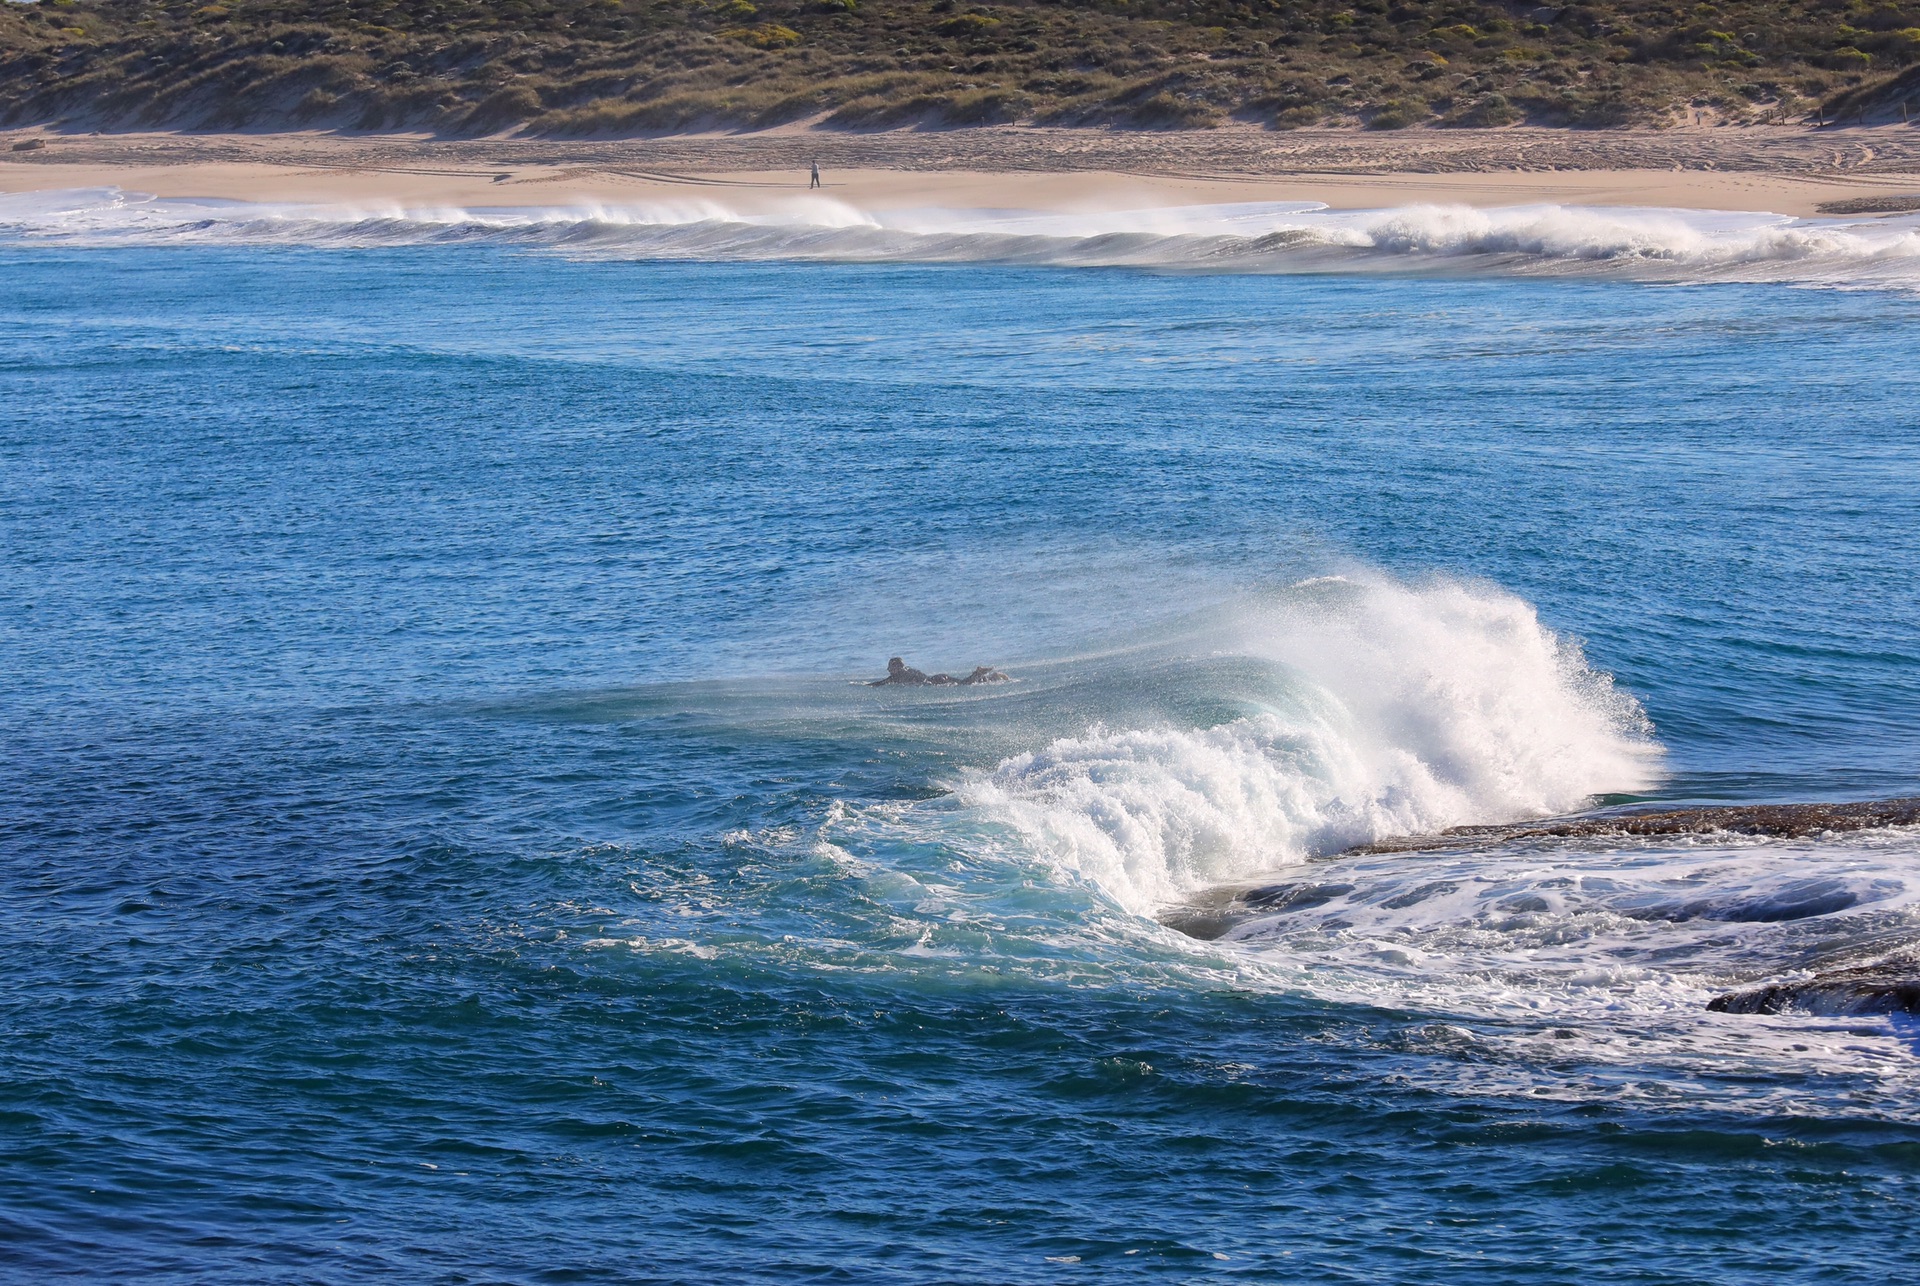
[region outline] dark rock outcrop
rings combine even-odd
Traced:
[[[1908,955],[1868,965],[1824,972],[1805,980],[1773,983],[1716,997],[1706,1005],[1709,1011],[1740,1014],[1776,1014],[1796,1012],[1819,1016],[1850,1016],[1896,1013],[1920,1014],[1920,956]]]
[[[1691,835],[1717,832],[1783,838],[1920,824],[1920,796],[1888,800],[1845,803],[1777,804],[1701,807],[1594,815],[1501,825],[1456,827],[1433,835],[1390,838],[1347,850],[1353,853],[1388,853],[1484,846],[1534,838]]]
[[[1920,209],[1920,195],[1859,198],[1821,203],[1817,208],[1820,213],[1835,215],[1883,214],[1912,212]]]
[[[1161,923],[1196,938],[1207,940],[1218,938],[1238,924],[1260,915],[1318,909],[1352,892],[1356,886],[1346,883],[1281,882],[1251,886],[1223,887],[1208,891],[1191,903],[1166,909],[1159,916]]]
[[[1896,826],[1920,825],[1920,797],[1864,802],[1711,806],[1604,813],[1500,825],[1457,827],[1435,834],[1391,838],[1352,848],[1337,856],[1484,849],[1515,841],[1616,836],[1679,836],[1721,833],[1791,839]],[[1216,939],[1247,920],[1276,913],[1313,910],[1352,891],[1350,885],[1300,881],[1243,882],[1202,890],[1185,903],[1163,909],[1157,918],[1165,925],[1200,939]],[[1707,899],[1621,907],[1621,912],[1636,919],[1681,921],[1699,919],[1762,923],[1785,922],[1835,913],[1857,905],[1859,893],[1839,881],[1810,878],[1766,894],[1722,903]],[[1381,905],[1396,910],[1457,889],[1451,881],[1436,881],[1395,896]],[[1889,1012],[1887,1006],[1832,1012]],[[1905,977],[1920,979],[1919,963]],[[1733,1007],[1727,1012],[1763,1012]],[[1739,997],[1720,998],[1733,1006]]]

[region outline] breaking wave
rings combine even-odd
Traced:
[[[16,243],[116,244],[230,243],[353,247],[483,244],[625,258],[1015,263],[1251,272],[1329,271],[1366,269],[1601,274],[1656,280],[1766,280],[1829,285],[1920,286],[1920,216],[1802,219],[1766,214],[1540,205],[1487,210],[1434,206],[1338,212],[1311,203],[1256,203],[1073,214],[937,209],[871,212],[829,198],[797,199],[751,214],[711,201],[484,209],[277,205],[155,198],[109,188],[0,196],[0,239]]]
[[[1491,587],[1445,581],[1414,587],[1380,577],[1310,580],[1219,627],[1206,661],[1254,666],[1241,715],[1204,726],[1101,726],[1010,758],[959,783],[960,800],[1017,832],[1026,848],[1099,887],[1128,910],[1144,913],[1203,887],[1393,834],[1571,811],[1600,793],[1643,790],[1657,777],[1659,750],[1639,704],[1588,664],[1577,643],[1543,626],[1529,603]]]
[[[1511,1068],[1544,1056],[1582,1058],[1590,1067],[1724,1067],[1731,1041],[1755,1067],[1777,1057],[1839,1073],[1870,1065],[1911,1075],[1899,1046],[1861,1047],[1857,1038],[1901,1029],[1849,1018],[1850,1046],[1808,1052],[1805,1015],[1774,1020],[1709,1016],[1708,1001],[1732,989],[1864,963],[1913,946],[1920,921],[1919,832],[1896,828],[1784,840],[1719,833],[1462,841],[1417,853],[1358,848],[1389,836],[1568,812],[1660,788],[1664,754],[1640,705],[1523,600],[1492,585],[1440,579],[1414,584],[1366,572],[1312,579],[1223,609],[1119,656],[1097,659],[1103,720],[953,780],[963,851],[985,838],[993,852],[1048,869],[1054,888],[1086,887],[1123,919],[1150,918],[1190,940],[1196,968],[1234,967],[1243,985],[1285,987],[1329,1001],[1421,1010],[1478,1026],[1422,1029],[1462,1055]],[[953,811],[929,806],[900,813],[909,822],[951,825]],[[1125,932],[1095,915],[1093,933]]]

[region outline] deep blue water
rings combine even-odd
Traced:
[[[1598,910],[1499,924],[1319,925],[1320,973],[1285,944],[1194,943],[1154,923],[1159,894],[1305,860],[1370,817],[1501,821],[1527,800],[1845,799],[1920,793],[1920,303],[1906,293],[1499,278],[1263,277],[1007,268],[580,261],[491,249],[75,248],[0,247],[0,1269],[15,1279],[557,1281],[1890,1282],[1920,1188],[1919,1042],[1908,1024],[1704,1015],[1712,990],[1854,945],[1920,939],[1920,844],[1616,851],[1571,859],[1733,895],[1786,869],[1854,872],[1859,907],[1767,936],[1643,940]],[[932,670],[999,664],[1022,682],[964,693],[854,688],[896,653]],[[1546,971],[1555,950],[1610,971],[1604,1004]],[[1392,938],[1424,953],[1374,974],[1364,953]]]

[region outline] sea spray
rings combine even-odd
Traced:
[[[1129,910],[1143,913],[1206,884],[1262,871],[1389,835],[1568,811],[1601,792],[1644,790],[1657,776],[1658,749],[1639,704],[1587,664],[1578,644],[1543,626],[1530,604],[1495,588],[1441,579],[1416,587],[1372,574],[1354,578],[1317,578],[1237,609],[1214,624],[1213,651],[1267,661],[1278,679],[1263,708],[1210,727],[1093,727],[965,778],[957,792],[965,802],[1008,825],[1065,872],[1092,881]]]

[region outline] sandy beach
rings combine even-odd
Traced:
[[[1167,133],[1007,128],[858,134],[785,129],[747,134],[585,141],[511,138],[443,140],[417,136],[113,134],[64,136],[35,130],[0,132],[0,193],[113,186],[154,195],[270,202],[397,204],[403,206],[547,206],[705,200],[747,213],[784,204],[807,192],[809,163],[822,166],[826,195],[867,210],[943,207],[1072,211],[1262,201],[1316,201],[1340,210],[1440,204],[1492,207],[1547,203],[1764,211],[1806,217],[1838,203],[1899,205],[1920,195],[1920,129],[1891,127],[1842,130],[1767,128],[1578,132],[1532,129],[1412,131],[1396,134],[1238,129]]]

